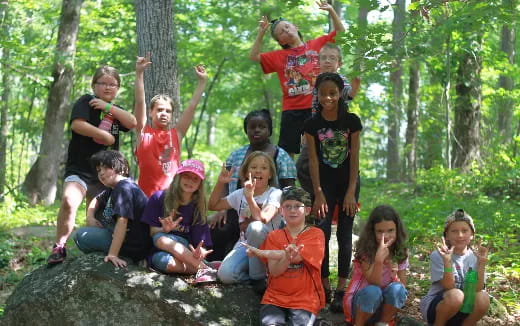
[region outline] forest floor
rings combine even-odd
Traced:
[[[14,241],[18,244],[13,247],[15,251],[9,263],[9,267],[0,269],[0,276],[2,281],[0,285],[0,317],[8,297],[25,274],[43,264],[53,243],[55,228],[51,226],[32,226],[12,229],[8,231],[9,237],[8,241]],[[428,273],[428,264],[422,264],[412,263],[410,271],[408,289],[409,294],[407,303],[398,318],[407,317],[408,321],[405,325],[422,325],[419,307],[420,298],[425,291],[421,284]],[[520,315],[509,315],[500,317],[487,316],[477,325],[520,325]],[[329,313],[328,306],[320,313],[319,318],[326,321],[321,325],[337,326],[345,324],[343,314]],[[331,284],[335,284],[337,265],[337,243],[335,235],[335,227],[334,225],[330,243],[332,280]],[[73,243],[68,243],[69,256],[81,255]]]

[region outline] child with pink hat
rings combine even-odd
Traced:
[[[207,209],[204,186],[205,172],[203,163],[193,158],[182,162],[168,189],[155,192],[150,198],[143,214],[142,222],[150,224],[150,231],[156,251],[153,255],[151,261],[152,267],[161,272],[165,273],[196,274],[196,282],[208,282],[215,281],[217,271],[208,263],[204,259],[212,250],[205,249],[212,246],[210,232],[206,217]]]

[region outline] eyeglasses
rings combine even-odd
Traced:
[[[328,55],[330,56],[324,55],[320,55],[319,58],[319,60],[324,62],[327,61],[334,62],[339,61],[339,58],[337,56],[333,55]]]
[[[102,82],[96,82],[95,84],[102,87],[112,89],[114,89],[119,87],[119,85],[115,84],[109,84]]]
[[[294,209],[295,210],[299,210],[297,209],[303,208],[306,206],[304,205],[284,205],[281,207],[285,210],[289,211]]]

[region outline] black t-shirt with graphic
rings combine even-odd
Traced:
[[[356,114],[347,112],[342,120],[328,121],[323,118],[321,114],[317,114],[305,121],[304,128],[304,132],[313,136],[318,158],[320,171],[320,175],[324,173],[334,173],[338,177],[348,174],[350,164],[351,134],[358,131],[362,130],[361,122],[359,118]]]
[[[68,148],[68,155],[65,173],[65,177],[72,175],[79,175],[86,183],[93,183],[97,181],[97,175],[90,165],[90,157],[99,151],[108,149],[109,147],[102,144],[96,143],[91,137],[83,136],[71,130],[72,136]],[[94,126],[97,127],[101,121],[103,114],[102,110],[96,110],[89,105],[89,101],[93,99],[93,95],[87,94],[80,97],[74,105],[71,113],[70,124],[76,119],[82,119]],[[119,131],[127,132],[129,130],[121,125],[118,120],[114,120],[110,132],[114,136],[115,140],[114,144],[110,146],[111,149],[119,150]]]
[[[107,189],[96,197],[99,204],[95,214],[96,219],[100,221],[104,228],[113,230],[118,217],[123,217],[128,219],[127,230],[120,254],[137,260],[144,258],[149,252],[152,245],[151,239],[149,233],[149,225],[141,222],[141,218],[148,199],[146,196],[133,180],[129,179],[124,179],[117,184],[114,189]]]

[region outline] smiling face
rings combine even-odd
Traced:
[[[116,96],[119,89],[119,85],[117,79],[112,76],[108,75],[103,75],[97,79],[93,84],[93,89],[95,96],[101,99],[106,102],[111,102]]]
[[[256,156],[258,157],[253,158],[248,165],[246,172],[246,177],[249,177],[249,174],[251,174],[251,177],[256,180],[256,186],[262,189],[266,188],[269,184],[269,180],[272,176],[270,169],[270,166],[269,162],[266,158],[261,156]]]
[[[374,225],[374,232],[377,244],[379,244],[384,235],[384,243],[388,245],[389,247],[394,243],[396,239],[397,229],[396,225],[394,221],[393,221],[384,220],[375,224]]]
[[[150,110],[150,115],[152,122],[152,127],[158,129],[168,129],[172,118],[173,110],[171,103],[165,99],[158,99],[154,101]]]
[[[269,134],[270,132],[268,122],[261,116],[253,116],[249,118],[247,125],[247,134],[250,144],[254,146],[257,145],[261,145],[267,143],[269,139]]]
[[[450,224],[446,231],[445,239],[448,245],[454,248],[454,252],[459,254],[465,252],[465,251],[473,238],[474,235],[472,230],[468,223],[464,221],[455,221]]]
[[[185,193],[193,194],[194,193],[199,189],[202,182],[201,178],[195,174],[191,172],[185,172],[180,175],[180,180],[179,185],[182,191]]]
[[[329,115],[335,113],[337,114],[338,103],[340,96],[340,91],[338,87],[334,82],[330,80],[326,80],[319,85],[318,94],[318,100],[322,107],[322,113]]]

